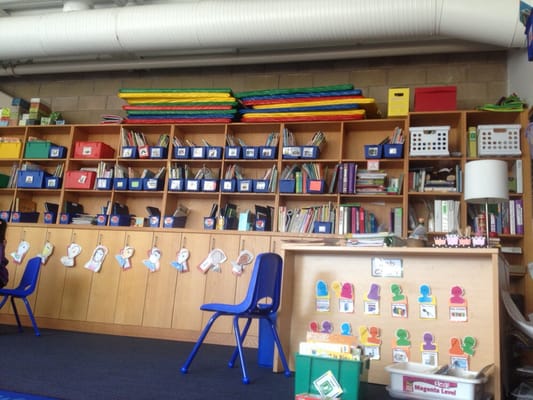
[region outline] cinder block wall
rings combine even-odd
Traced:
[[[0,90],[14,96],[26,98],[40,97],[56,111],[60,111],[68,124],[99,123],[102,114],[109,113],[124,115],[121,109],[123,101],[116,96],[120,88],[230,88],[235,92],[251,90],[319,86],[350,83],[363,90],[363,95],[375,99],[383,115],[386,116],[388,89],[392,87],[411,87],[411,106],[415,87],[447,85],[457,85],[457,105],[459,109],[471,109],[486,103],[494,103],[502,96],[507,95],[506,69],[506,52],[488,52],[484,53],[433,55],[422,55],[418,57],[398,57],[346,60],[330,62],[283,64],[273,64],[253,66],[142,71],[38,76],[0,77]]]

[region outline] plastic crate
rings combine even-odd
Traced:
[[[449,134],[450,126],[428,126],[426,127],[410,127],[410,156],[449,156]]]
[[[494,155],[521,155],[520,144],[520,137],[521,125],[480,125],[477,127],[478,153],[479,156]]]

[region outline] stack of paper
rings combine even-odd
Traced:
[[[143,124],[148,123],[152,124],[181,123],[203,123],[207,122],[222,123],[227,123],[233,120],[237,112],[237,103],[230,89],[209,89],[196,88],[192,89],[120,89],[118,96],[129,103],[122,108],[128,113],[123,123]]]
[[[303,88],[262,90],[238,93],[235,95],[242,107],[239,111],[243,122],[294,121],[341,120],[355,120],[376,116],[378,112],[374,99],[362,97],[362,90],[352,88],[354,87],[350,84]]]

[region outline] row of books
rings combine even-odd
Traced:
[[[360,205],[356,203],[357,204],[343,204],[339,206],[339,215],[338,234],[345,235],[345,234],[362,233],[374,233],[379,231],[379,223],[374,213],[370,212]]]
[[[503,234],[520,235],[524,234],[524,228],[523,199],[510,199],[509,201],[499,204],[489,204],[489,216],[490,232],[494,232],[498,234]],[[486,221],[484,211],[484,207],[476,208],[473,206],[469,206],[469,216],[473,223],[474,233],[483,235],[486,231],[485,230]]]
[[[417,168],[409,171],[409,191],[416,192],[431,192],[435,191],[446,192],[462,192],[462,171],[460,166],[456,165],[455,167],[435,169],[431,167]]]
[[[456,232],[459,228],[460,202],[459,200],[445,199],[435,199],[433,203],[433,215],[434,223],[433,232],[443,232],[447,233]]]
[[[358,165],[353,162],[339,163],[334,172],[332,180],[333,182],[337,178],[337,189],[339,193],[348,194],[360,193],[363,194],[387,194],[387,188],[386,183],[387,173],[381,170],[375,171],[363,169],[358,169]]]
[[[278,231],[280,232],[312,233],[313,231],[315,222],[325,222],[330,223],[333,227],[335,224],[335,217],[336,211],[335,206],[331,203],[321,205],[303,208],[296,208],[292,209],[286,206],[280,206],[278,209]]]

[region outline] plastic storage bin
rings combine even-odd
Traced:
[[[319,394],[312,382],[329,370],[333,373],[343,390],[342,397],[343,400],[357,400],[359,396],[360,377],[363,371],[363,367],[364,361],[357,361],[318,357],[296,354],[295,357],[295,394],[308,393],[315,394]]]
[[[516,156],[521,155],[520,144],[520,139],[521,125],[479,125],[477,128],[478,154],[480,156],[494,155],[497,156],[509,155]]]
[[[66,171],[65,189],[93,189],[95,184],[96,176],[96,172],[92,171],[78,171]]]
[[[108,145],[102,142],[87,142],[79,141],[75,143],[74,156],[76,158],[84,158],[97,159],[114,158],[114,149]]]
[[[448,150],[449,140],[448,136],[449,134],[450,126],[429,126],[425,127],[409,127],[410,135],[410,156],[449,156],[449,148]]]
[[[429,111],[443,111],[456,110],[456,86],[438,86],[436,87],[415,88],[414,101],[414,112]]]
[[[20,156],[22,145],[20,142],[0,142],[0,159],[12,159],[19,158]]]
[[[25,146],[24,154],[24,158],[31,159],[45,159],[49,157],[50,150],[52,143],[48,141],[38,140],[34,140],[32,141],[28,141]]]
[[[426,400],[435,399],[478,400],[484,399],[484,383],[488,380],[484,374],[477,378],[478,372],[458,370],[453,370],[448,374],[436,374],[438,368],[418,363],[406,362],[401,362],[384,367],[390,374],[390,385],[387,389],[392,397],[397,398],[422,399]]]

